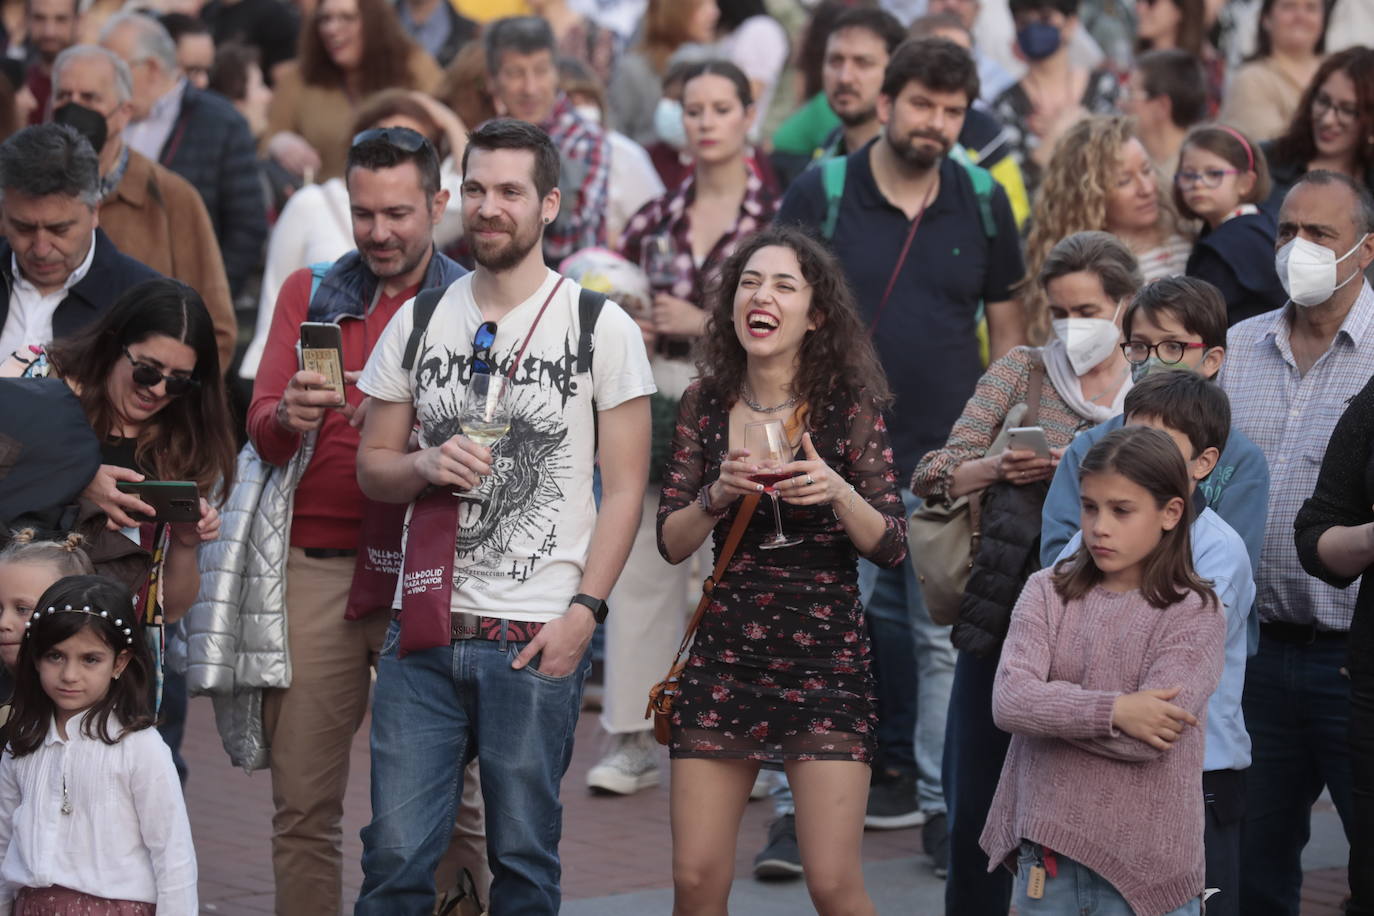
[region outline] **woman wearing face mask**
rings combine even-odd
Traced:
[[[1012,879],[1002,868],[991,874],[978,841],[990,807],[1010,738],[993,724],[990,699],[1001,646],[1020,587],[1038,566],[1041,511],[1050,479],[1065,448],[1077,433],[1119,413],[1132,379],[1120,345],[1123,308],[1144,283],[1134,256],[1115,237],[1103,232],[1079,232],[1056,244],[1040,266],[1036,280],[1049,302],[1055,337],[1040,351],[1020,346],[988,367],[943,448],[926,454],[912,476],[911,490],[928,500],[949,501],[966,494],[982,503],[981,527],[984,532],[951,638],[958,651],[945,744],[950,850],[946,905],[952,913],[1007,912]],[[1020,426],[1038,373],[1040,377],[1038,423],[1050,448],[1050,457],[1037,457],[1033,451],[1003,451],[997,441],[1002,428]],[[1044,366],[1042,374],[1034,370],[1037,351]]]
[[[720,12],[715,0],[649,0],[643,19],[641,38],[638,44],[622,56],[608,88],[608,108],[614,115],[614,127],[647,148],[661,137],[656,131],[656,111],[662,98],[661,85],[673,60],[700,59],[709,56]]]
[[[1093,116],[1075,123],[1056,143],[1034,207],[1026,248],[1027,274],[1018,291],[1025,304],[1031,341],[1046,341],[1049,332],[1048,303],[1037,279],[1052,246],[1077,231],[1103,230],[1117,237],[1134,254],[1146,283],[1159,277],[1183,274],[1192,245],[1178,231],[1177,220],[1165,189],[1161,188],[1145,147],[1133,134],[1133,122],[1124,116]]]
[[[1010,9],[1016,29],[1016,53],[1028,66],[1024,77],[993,100],[993,111],[1010,135],[1013,155],[1020,164],[1028,194],[1034,199],[1055,142],[1076,121],[1087,114],[1104,114],[1114,112],[1120,92],[1119,79],[1105,67],[1091,72],[1071,63],[1069,43],[1078,27],[1078,0],[1010,0]]]
[[[1262,145],[1270,166],[1273,186],[1264,208],[1276,216],[1285,196],[1303,173],[1323,169],[1347,175],[1367,188],[1374,187],[1374,49],[1355,47],[1331,55],[1325,60],[1308,86],[1285,133],[1272,143]]]

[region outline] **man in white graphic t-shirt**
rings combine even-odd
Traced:
[[[371,397],[357,464],[360,486],[371,499],[412,503],[407,528],[405,570],[379,663],[372,722],[372,823],[362,831],[364,883],[355,914],[431,914],[434,905],[433,872],[447,843],[466,761],[480,755],[492,880],[490,911],[554,916],[559,910],[559,784],[569,763],[592,633],[606,613],[604,601],[625,562],[638,524],[649,456],[649,396],[655,388],[639,329],[626,313],[610,301],[586,323],[578,285],[544,266],[539,243],[559,208],[557,151],[541,128],[501,118],[473,132],[463,159],[463,222],[477,268],[450,286],[416,334],[417,299],[401,307],[382,335],[357,386]],[[488,449],[463,436],[460,413],[467,384],[479,371],[507,378],[512,409],[509,431]],[[592,498],[593,463],[599,451],[602,485],[600,512]],[[408,440],[418,420],[421,448],[409,452]]]

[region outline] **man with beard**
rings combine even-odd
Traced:
[[[356,916],[417,916],[433,912],[432,878],[463,783],[463,763],[480,758],[492,875],[490,913],[553,916],[559,912],[560,782],[568,766],[588,663],[586,650],[638,528],[649,463],[651,371],[638,326],[620,307],[606,301],[597,316],[578,285],[545,266],[539,246],[560,205],[558,151],[544,130],[522,121],[497,118],[471,134],[463,159],[463,220],[477,268],[450,286],[433,310],[422,342],[413,342],[418,305],[403,307],[386,329],[358,384],[371,399],[358,460],[358,479],[368,497],[389,502],[412,502],[398,609],[379,659],[372,718],[372,823],[362,831],[364,879]],[[473,432],[462,412],[467,387],[484,373],[506,388],[510,429],[488,448],[459,431]],[[599,512],[592,496],[593,461],[599,450],[602,487]],[[416,420],[420,425],[420,450],[407,448]]]
[[[988,233],[969,171],[948,157],[978,92],[978,72],[966,51],[946,39],[922,38],[899,46],[886,69],[876,107],[882,132],[848,157],[831,243],[857,296],[897,399],[887,419],[900,478],[905,482],[924,453],[942,446],[983,370],[977,331],[980,316],[986,314],[991,358],[996,359],[1025,340],[1024,320],[1011,289],[1024,273],[1016,226],[1004,191],[994,186],[987,202],[997,231]],[[906,802],[887,811],[888,825],[925,823],[924,847],[942,873],[946,843],[941,774],[945,724],[955,659],[947,628],[933,625],[910,565],[887,571],[860,560],[860,583],[873,642],[879,705],[879,759],[874,768],[875,789]],[[830,209],[822,169],[813,169],[795,182],[784,199],[776,220],[821,227]],[[909,491],[904,494],[910,510],[919,502]]]
[[[346,173],[356,250],[343,256],[317,281],[312,268],[298,270],[284,282],[256,380],[247,420],[249,436],[263,459],[285,467],[313,432],[313,454],[295,490],[285,574],[290,687],[266,691],[262,705],[264,733],[269,745],[274,803],[273,857],[277,913],[336,916],[341,905],[340,831],[351,741],[367,709],[371,669],[381,648],[388,620],[385,612],[345,620],[364,519],[372,513],[357,485],[355,470],[363,394],[353,384],[388,322],[420,289],[446,286],[465,271],[433,248],[432,232],[450,196],[440,188],[439,159],[427,139],[406,128],[379,128],[358,134],[348,155]],[[341,332],[345,398],[341,401],[320,374],[298,369],[297,347],[302,321],[337,323]],[[431,870],[429,889],[432,906],[434,889]]]
[[[59,54],[76,43],[78,26],[80,20],[79,0],[28,0],[26,7],[26,23],[29,40],[34,53],[26,75],[25,88],[31,95],[34,103],[29,115],[29,125],[41,124],[47,116],[52,89],[53,66]]]

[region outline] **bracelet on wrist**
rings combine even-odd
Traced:
[[[715,518],[719,518],[725,515],[729,510],[728,505],[718,508],[714,506],[709,494],[711,483],[707,483],[698,491],[697,501],[701,509],[707,514]]]
[[[832,511],[832,515],[838,520],[843,516],[849,514],[856,491],[853,485],[849,483],[849,491],[844,500],[844,512],[842,513],[836,508],[838,501],[832,501],[830,505]]]

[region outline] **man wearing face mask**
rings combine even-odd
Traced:
[[[203,202],[194,188],[184,179],[127,147],[121,135],[131,116],[132,76],[125,62],[109,50],[91,45],[76,45],[59,55],[54,65],[53,120],[71,125],[85,135],[100,156],[101,192],[100,217],[102,227],[125,254],[198,290],[214,322],[221,365],[231,364],[237,335],[237,324],[219,246]]]
[[[1012,135],[1013,155],[1020,164],[1029,195],[1033,198],[1056,141],[1074,123],[1086,114],[1114,114],[1121,85],[1109,68],[1100,67],[1091,71],[1076,64],[1071,58],[1070,43],[1079,28],[1078,0],[1010,0],[1010,8],[1016,28],[1016,52],[1028,68],[1022,79],[999,95],[992,104],[992,111]]]
[[[1261,560],[1256,570],[1259,647],[1248,667],[1242,706],[1253,744],[1253,762],[1246,775],[1247,812],[1242,841],[1241,912],[1297,914],[1302,880],[1300,854],[1309,834],[1311,806],[1324,787],[1346,823],[1354,817],[1348,737],[1350,717],[1349,682],[1343,672],[1357,589],[1340,590],[1304,573],[1294,544],[1294,520],[1304,500],[1313,493],[1331,434],[1348,401],[1374,376],[1374,292],[1362,273],[1374,260],[1374,199],[1347,176],[1318,169],[1305,174],[1283,200],[1278,222],[1276,269],[1290,301],[1284,308],[1243,321],[1230,329],[1231,353],[1220,381],[1232,400],[1234,423],[1261,447],[1271,467],[1271,493]]]

